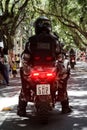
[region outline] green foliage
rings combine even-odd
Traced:
[[[49,0],[49,4],[50,6],[48,7],[50,11],[50,13],[49,13],[54,20],[51,22],[55,22],[53,24],[55,29],[58,33],[60,35],[61,39],[63,39],[66,44],[66,47],[68,43],[69,47],[71,45],[79,47],[81,50],[81,45],[83,48],[83,44],[85,47],[87,44],[87,16],[86,18],[87,14],[87,0],[76,0],[78,1],[74,0],[54,0],[56,1]],[[75,31],[71,30],[74,29]],[[57,27],[58,29],[58,30],[56,29]],[[74,34],[75,32],[75,36]]]
[[[3,35],[4,36],[6,37],[5,40],[7,44],[10,44],[11,47],[12,43],[9,43],[13,38],[17,32],[17,30],[21,28],[21,30],[23,37],[23,38],[24,43],[32,33],[34,33],[33,23],[37,17],[41,15],[45,15],[51,19],[52,24],[52,28],[55,33],[56,31],[60,38],[60,40],[66,43],[65,46],[66,48],[72,46],[79,47],[80,49],[87,45],[87,0],[46,0],[4,0],[0,1],[0,29]]]

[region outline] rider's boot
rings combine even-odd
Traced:
[[[61,102],[62,108],[62,113],[65,114],[72,112],[72,110],[70,106],[69,105],[69,100],[67,99]]]
[[[19,99],[19,103],[17,109],[17,115],[25,117],[26,115],[26,110],[27,102],[20,100]]]

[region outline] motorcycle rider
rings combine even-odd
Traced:
[[[46,65],[46,63],[49,65],[50,65],[50,62],[46,62],[45,60],[45,57],[50,55],[51,54],[50,51],[52,52],[52,61],[51,63],[54,64],[55,64],[55,62],[57,55],[61,53],[61,48],[58,40],[56,36],[52,33],[52,29],[50,20],[46,17],[44,16],[40,16],[42,17],[37,18],[37,20],[36,20],[34,25],[35,27],[35,35],[31,36],[25,46],[25,49],[22,54],[23,63],[23,67],[21,67],[20,72],[21,80],[22,84],[22,88],[19,96],[19,101],[17,114],[20,116],[25,116],[26,114],[26,110],[27,102],[31,100],[32,100],[30,95],[29,97],[29,94],[31,90],[30,86],[28,85],[26,84],[28,84],[25,80],[26,76],[29,75],[29,71],[31,67],[32,66],[33,66],[35,62],[36,62],[37,66],[39,63],[39,65],[41,64]],[[61,103],[63,107],[62,106],[62,110],[64,110],[64,107],[68,109],[69,109],[69,103],[67,102],[68,103],[67,107],[65,102],[63,102]],[[40,61],[35,61],[35,57],[36,55],[36,58],[40,58],[41,55],[41,59]],[[40,48],[41,49],[45,49],[44,53],[42,50],[40,52]],[[51,45],[51,49],[52,50],[48,51],[50,48]]]
[[[70,65],[72,69],[74,69],[74,65],[76,65],[76,56],[75,52],[73,48],[72,47],[69,53],[70,59]]]

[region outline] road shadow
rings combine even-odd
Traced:
[[[81,102],[77,101],[76,103],[75,100],[80,100],[80,98],[79,97],[75,98],[77,97],[72,97],[73,105],[73,112],[69,114],[61,114],[59,109],[57,108],[53,110],[49,117],[48,123],[46,124],[41,124],[38,119],[36,115],[33,115],[33,113],[28,111],[27,110],[28,116],[29,117],[21,117],[17,116],[17,106],[14,106],[12,110],[12,111],[9,112],[6,119],[3,123],[0,128],[0,130],[16,130],[14,129],[21,130],[50,130],[48,129],[53,130],[82,130],[83,128],[87,128],[87,105],[85,104],[81,106]],[[33,107],[32,109],[32,106],[30,110],[32,111]],[[85,96],[84,98],[86,98]]]

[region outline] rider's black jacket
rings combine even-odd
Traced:
[[[49,62],[51,57],[53,62],[56,58],[56,54],[57,56],[60,52],[60,48],[59,43],[55,35],[54,35],[50,33],[43,32],[38,35],[34,35],[30,37],[28,42],[26,43],[26,47],[27,47],[31,55],[31,59],[34,64],[36,60],[36,63],[44,64],[45,63],[46,65],[46,58]]]

